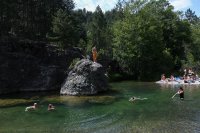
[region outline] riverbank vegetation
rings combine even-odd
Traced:
[[[44,41],[58,45],[62,49],[67,49],[73,47],[78,47],[82,49],[84,56],[91,55],[91,48],[96,45],[98,52],[98,61],[107,68],[111,77],[114,76],[113,79],[127,77],[130,79],[141,80],[154,80],[160,77],[161,73],[172,74],[180,73],[186,67],[190,67],[198,71],[200,67],[200,18],[190,8],[185,12],[175,11],[173,6],[166,0],[141,0],[129,1],[119,0],[115,7],[109,11],[103,12],[100,6],[97,6],[94,12],[87,11],[87,9],[74,9],[75,5],[73,0],[18,0],[14,1],[6,0],[0,0],[0,36],[1,40],[16,38],[24,40]]]

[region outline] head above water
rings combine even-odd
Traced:
[[[183,88],[181,87],[178,89],[183,90]]]
[[[51,104],[49,104],[48,107],[50,107],[50,108],[54,106]]]
[[[95,45],[92,49],[94,51],[96,51],[97,50]]]

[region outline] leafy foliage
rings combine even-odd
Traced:
[[[62,8],[65,4],[63,0],[53,0],[49,1],[45,0],[14,0],[16,1],[8,0],[1,0],[0,3],[0,27],[1,29],[0,34],[1,36],[10,35],[22,38],[26,38],[34,40],[44,40],[46,36],[46,33],[50,31],[51,26],[52,18],[51,16],[60,8]]]
[[[71,47],[80,47],[87,55],[91,55],[91,50],[93,46],[97,46],[98,56],[97,61],[103,64],[113,75],[119,72],[120,78],[122,74],[138,80],[151,80],[158,79],[161,73],[165,73],[178,72],[185,67],[192,67],[200,71],[200,18],[189,8],[184,14],[179,11],[174,11],[174,7],[170,4],[168,0],[119,0],[115,7],[111,10],[104,13],[98,5],[94,13],[83,9],[74,10],[74,4],[73,0],[17,0],[13,1],[9,0],[0,0],[0,37],[9,36],[13,36],[19,38],[37,40],[49,41],[59,45],[60,47],[65,49]]]

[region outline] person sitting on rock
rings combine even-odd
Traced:
[[[54,106],[51,104],[49,104],[48,107],[48,111],[50,111],[55,110],[55,106]]]
[[[37,106],[37,102],[36,104],[35,102],[33,106],[26,107],[25,110],[26,111],[36,110]]]

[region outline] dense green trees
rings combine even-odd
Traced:
[[[124,7],[125,19],[116,21],[113,26],[114,39],[113,46],[114,58],[119,62],[124,72],[134,75],[135,78],[145,80],[149,79],[158,78],[161,73],[170,73],[177,72],[183,68],[188,62],[193,62],[193,64],[190,64],[186,66],[193,67],[194,63],[194,50],[192,50],[194,47],[193,41],[196,39],[190,37],[197,35],[192,31],[191,24],[194,28],[194,24],[197,20],[194,14],[186,16],[187,19],[189,17],[188,21],[181,18],[180,12],[175,12],[169,2],[165,0],[153,0],[149,1],[136,1],[130,2]],[[200,52],[196,47],[196,53]],[[197,48],[198,46],[196,43],[195,45]]]
[[[169,15],[174,15],[171,6],[165,1],[154,1],[150,2],[140,1],[135,2],[130,2],[127,6],[126,4],[125,16],[124,20],[120,20],[115,23],[113,28],[114,30],[114,44],[113,42],[114,50],[114,58],[119,61],[120,65],[126,73],[133,74],[135,78],[142,79],[147,79],[152,78],[152,75],[154,75],[158,72],[170,70],[173,64],[172,60],[172,56],[170,52],[170,48],[167,44],[165,37],[166,31],[164,31],[166,27],[170,30],[170,24],[167,26],[167,22],[172,22],[174,18]],[[173,34],[172,31],[168,31],[167,35]],[[169,20],[166,22],[167,16]]]
[[[62,9],[59,9],[56,14],[53,18],[52,24],[53,24],[52,30],[55,37],[54,37],[56,42],[57,41],[61,47],[66,48],[70,46],[73,46],[78,43],[76,39],[77,37],[76,38],[77,33],[76,28],[74,25],[73,20],[73,16],[69,13]]]
[[[185,48],[186,53],[187,57],[186,55],[186,60],[184,60],[183,67],[191,67],[195,69],[195,70],[199,72],[200,70],[200,37],[199,39],[200,33],[200,18],[199,18],[195,15],[195,11],[194,13],[191,9],[188,9],[185,13],[185,17],[184,21],[188,22],[190,26],[190,28],[191,34],[188,36],[186,36],[191,38],[189,45],[188,44]]]
[[[151,80],[158,79],[161,73],[165,73],[169,74],[178,72],[185,67],[192,67],[200,70],[200,20],[190,8],[184,13],[175,10],[168,0],[129,0],[131,1],[118,0],[117,5],[111,10],[104,13],[99,5],[94,12],[90,12],[85,9],[74,10],[74,4],[73,0],[18,0],[14,1],[8,0],[0,0],[0,34],[1,38],[5,36],[12,36],[23,39],[44,40],[52,42],[62,47],[60,48],[79,47],[87,54],[91,54],[91,50],[92,46],[96,46],[99,54],[98,61],[108,68],[109,64],[114,69],[118,71],[122,74],[131,75],[134,79],[143,80]]]
[[[195,12],[193,12],[190,8],[185,12],[185,16],[187,20],[190,24],[196,24],[199,20],[200,19],[196,16]]]
[[[104,14],[101,9],[98,5],[95,11],[92,15],[91,21],[88,24],[88,40],[87,53],[91,53],[91,50],[93,46],[97,46],[96,47],[98,50],[98,55],[99,61],[105,65],[108,65],[108,63],[112,58],[111,41],[112,40],[110,31],[110,27],[108,27],[108,24]]]
[[[12,34],[12,35],[23,38],[35,39],[42,40],[40,39],[45,39],[47,31],[48,32],[49,32],[52,26],[52,16],[56,13],[58,9],[64,9],[71,10],[73,9],[73,5],[72,0],[64,0],[66,1],[60,0],[14,0],[16,1],[10,0],[1,0],[0,5],[0,26],[1,28],[0,35]]]

